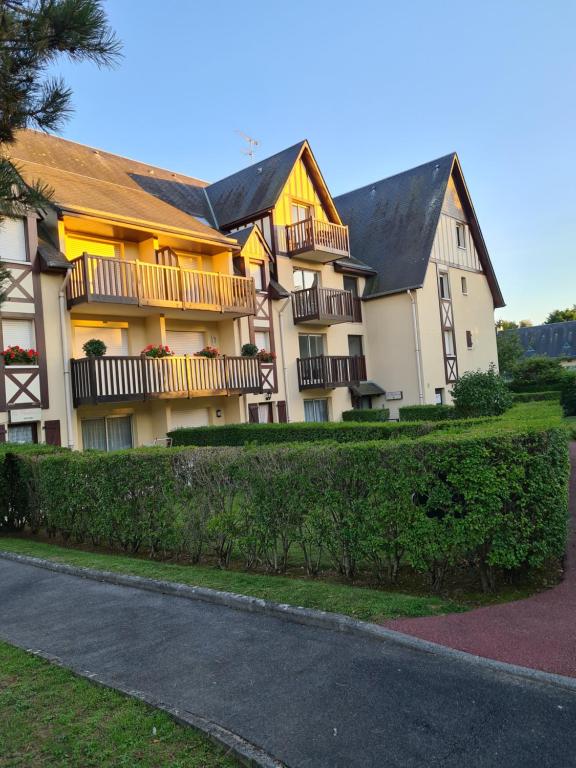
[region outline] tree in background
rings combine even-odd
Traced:
[[[515,366],[513,378],[512,387],[541,386],[544,390],[549,385],[559,385],[567,373],[557,358],[551,358],[543,356],[534,356],[523,360]]]
[[[508,330],[516,329],[520,326],[514,321],[499,319],[496,323],[496,329],[498,332]]]
[[[550,313],[545,321],[545,324],[551,324],[560,322],[571,321],[576,320],[576,303],[571,308],[567,308],[563,310],[555,310]]]
[[[523,355],[523,347],[517,334],[511,333],[499,332],[496,337],[497,343],[499,370],[502,375],[507,377],[511,377],[517,365],[521,360]]]
[[[0,307],[6,298],[7,284],[10,277],[10,273],[8,269],[4,265],[0,264]]]
[[[73,61],[91,61],[100,66],[109,66],[119,59],[121,44],[110,27],[101,0],[0,0],[0,215],[19,215],[29,207],[43,207],[50,196],[50,190],[38,181],[30,185],[25,184],[17,167],[9,158],[9,146],[15,139],[15,131],[27,127],[48,131],[58,130],[70,114],[72,93],[61,78],[49,76],[48,71],[62,54]]]

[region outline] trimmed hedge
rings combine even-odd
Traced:
[[[576,373],[569,373],[565,378],[562,385],[561,398],[560,398],[564,413],[565,416],[576,416]]]
[[[154,556],[186,555],[196,561],[206,554],[217,557],[223,567],[229,563],[232,552],[239,553],[248,569],[257,565],[277,572],[285,569],[291,549],[300,548],[308,573],[315,574],[326,557],[348,579],[369,568],[376,577],[394,579],[400,566],[430,574],[432,586],[439,588],[448,569],[467,564],[477,568],[486,589],[493,585],[497,569],[534,568],[564,553],[567,524],[567,483],[569,466],[565,429],[553,426],[542,427],[544,415],[525,428],[509,423],[476,424],[468,433],[438,433],[421,439],[356,443],[308,443],[246,448],[175,449],[35,456],[23,454],[15,457],[27,482],[19,513],[34,532],[41,528],[74,541],[149,552]]]
[[[550,392],[560,392],[562,389],[562,382],[544,384],[540,383],[528,384],[520,384],[512,382],[507,384],[513,393],[536,393],[545,391]]]
[[[552,401],[556,402],[560,402],[560,392],[556,391],[542,391],[540,392],[515,392],[513,396],[514,403],[523,402]]]
[[[417,405],[400,407],[399,412],[400,421],[436,421],[456,418],[455,408],[450,405],[441,404],[435,405],[428,404],[426,405]]]
[[[378,409],[353,409],[342,412],[342,420],[346,422],[384,422],[388,421],[390,412],[389,409],[383,408]]]

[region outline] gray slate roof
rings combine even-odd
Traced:
[[[427,267],[455,154],[451,154],[412,169],[336,197],[334,201],[344,222],[349,225],[351,253],[354,258],[374,268],[377,274],[367,282],[364,297],[368,298],[423,286]]]
[[[208,186],[206,190],[212,206],[218,226],[222,228],[274,206],[302,149],[305,142],[302,141],[266,159],[256,163]]]
[[[503,331],[506,334],[516,334],[522,345],[525,357],[544,356],[555,358],[576,358],[576,321],[562,322]]]

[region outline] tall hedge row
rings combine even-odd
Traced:
[[[399,408],[399,415],[400,421],[438,421],[456,418],[456,411],[454,406],[445,404],[424,404],[420,405],[404,406]]]
[[[369,568],[380,578],[395,579],[400,565],[430,574],[433,585],[439,587],[447,570],[467,562],[477,568],[486,588],[492,584],[495,570],[537,566],[563,553],[566,539],[568,455],[564,429],[540,427],[484,433],[480,427],[469,435],[439,434],[413,440],[343,443],[286,444],[256,448],[165,449],[98,454],[20,455],[15,459],[26,482],[18,513],[33,530],[44,529],[67,539],[135,551],[146,550],[156,556],[186,555],[196,561],[208,554],[227,566],[233,553],[242,557],[245,567],[263,566],[275,571],[284,570],[291,552],[299,549],[309,573],[316,573],[326,559],[348,579]]]

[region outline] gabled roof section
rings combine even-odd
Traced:
[[[523,348],[524,357],[543,356],[554,358],[576,358],[576,321],[566,321],[557,323],[545,324],[538,326],[519,328],[500,332],[507,335],[517,335]]]
[[[465,209],[483,268],[489,281],[496,308],[504,304],[465,183],[456,153],[451,153],[435,160],[337,197],[334,200],[344,222],[349,225],[351,252],[354,257],[375,269],[377,274],[367,282],[364,298],[373,298],[423,286],[426,273],[449,179],[453,175]]]
[[[260,229],[257,225],[251,225],[229,235],[229,237],[234,238],[240,246],[241,250],[244,248],[252,236],[256,237],[269,259],[272,255],[269,247]]]
[[[264,160],[258,162],[207,187],[206,192],[212,207],[217,224],[221,229],[269,210],[275,206],[296,163],[301,157],[305,164],[331,220],[341,224],[339,215],[308,143],[304,140]]]
[[[170,201],[165,201],[141,183],[143,178],[195,188],[195,195],[202,196],[205,182],[47,134],[30,130],[18,131],[16,143],[9,146],[10,156],[28,183],[37,178],[54,190],[53,202],[56,207],[66,210],[148,226],[224,243],[228,243],[229,239],[210,225]]]

